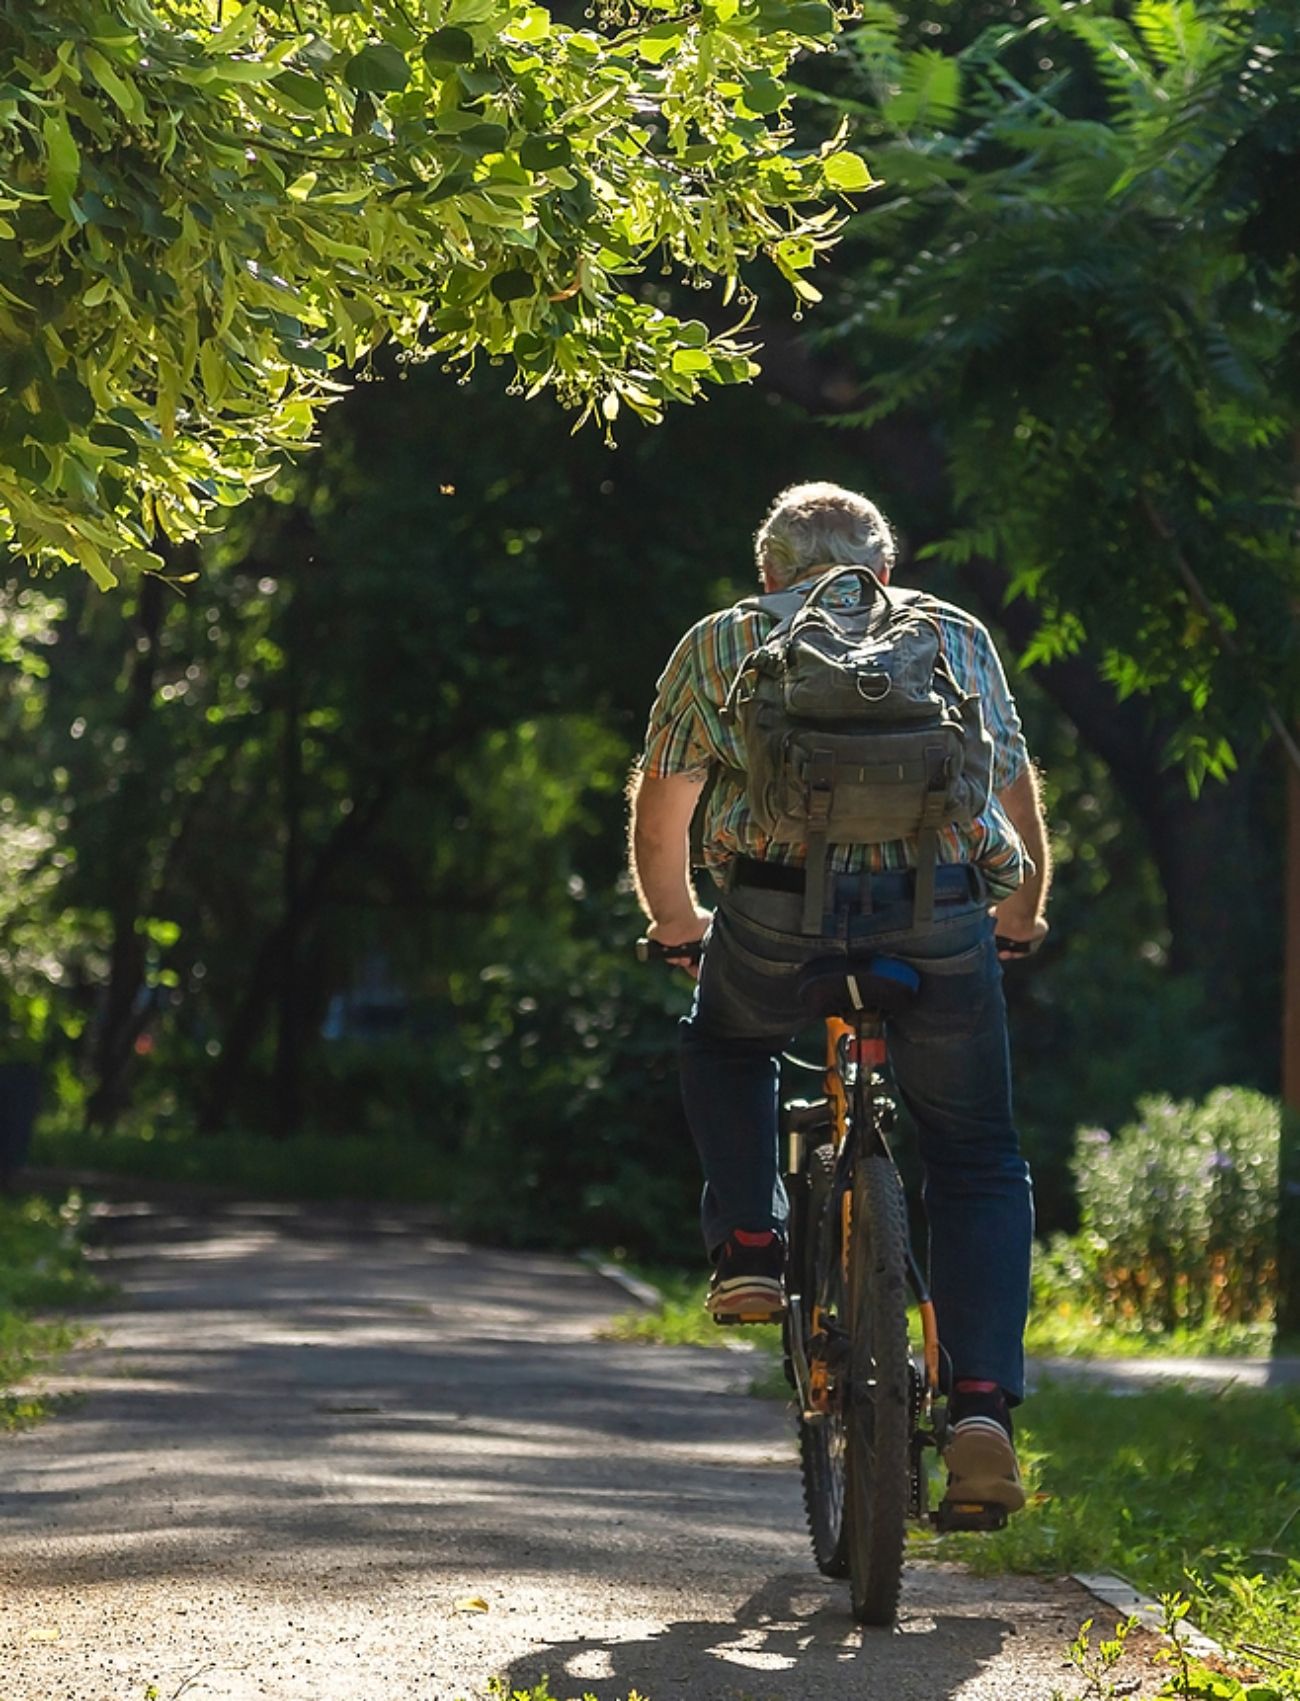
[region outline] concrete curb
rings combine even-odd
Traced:
[[[1076,1573],[1071,1578],[1121,1618],[1136,1617],[1144,1628],[1161,1635],[1163,1628],[1163,1612],[1157,1601],[1141,1593],[1122,1577],[1112,1574]],[[1183,1618],[1175,1627],[1178,1639],[1189,1653],[1198,1658],[1212,1657],[1225,1660],[1229,1657],[1223,1646]]]
[[[602,1258],[599,1254],[592,1252],[578,1253],[578,1260],[599,1275],[620,1288],[640,1305],[650,1310],[658,1309],[662,1296],[654,1286],[636,1277],[614,1262]]]

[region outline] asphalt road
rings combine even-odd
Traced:
[[[620,1701],[634,1687],[651,1701],[1045,1701],[1067,1681],[1062,1650],[1094,1603],[1073,1583],[975,1579],[955,1567],[914,1566],[897,1631],[862,1631],[850,1620],[846,1586],[821,1580],[808,1559],[788,1416],[780,1404],[747,1397],[751,1366],[739,1352],[612,1345],[595,1334],[628,1299],[589,1270],[557,1258],[486,1252],[450,1241],[415,1217],[231,1204],[201,1216],[122,1202],[110,1208],[106,1272],[122,1291],[96,1323],[100,1344],[73,1354],[53,1386],[71,1397],[54,1421],[0,1442],[0,1701],[146,1701],[152,1686],[160,1701],[478,1701],[494,1674],[522,1689],[548,1673],[554,1694]]]

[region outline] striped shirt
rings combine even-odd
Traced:
[[[737,607],[706,616],[682,637],[658,682],[640,767],[645,778],[716,773],[716,783],[708,798],[703,835],[706,866],[719,875],[736,855],[794,865],[805,861],[805,846],[772,842],[754,824],[739,775],[746,763],[739,727],[724,725],[720,711],[738,669],[771,629],[773,616],[765,611]],[[1024,771],[1029,760],[1019,717],[998,654],[984,625],[952,604],[926,598],[940,628],[942,647],[959,687],[979,695],[984,722],[994,747],[990,806],[971,823],[940,830],[939,860],[944,863],[974,863],[985,873],[993,899],[1003,898],[1018,887],[1027,872],[1024,846],[996,797]],[[915,838],[873,844],[833,846],[830,866],[836,873],[900,869],[915,865]],[[829,569],[817,568],[808,576],[810,584]]]

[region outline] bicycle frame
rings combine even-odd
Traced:
[[[830,1112],[830,1135],[836,1155],[836,1190],[839,1200],[839,1255],[846,1284],[852,1232],[852,1172],[858,1156],[875,1152],[894,1163],[877,1097],[878,1071],[884,1067],[888,1056],[881,1019],[864,1012],[854,1023],[835,1016],[825,1018],[825,1061],[823,1081]],[[913,1250],[908,1246],[908,1280],[921,1320],[924,1376],[924,1407],[927,1414],[940,1392],[940,1350],[934,1304]],[[808,1354],[812,1343],[802,1338],[802,1321],[791,1312],[791,1357],[804,1416],[812,1419],[828,1410],[828,1365],[823,1357]],[[804,1167],[803,1130],[791,1129],[787,1171],[798,1175]],[[817,1294],[813,1304],[813,1342],[819,1337],[823,1295]]]

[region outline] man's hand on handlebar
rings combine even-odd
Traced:
[[[1027,931],[1011,924],[1003,917],[997,915],[995,941],[999,958],[1004,961],[1025,957],[1037,951],[1049,931],[1048,923],[1041,919],[1029,924]]]
[[[702,945],[700,940],[678,945],[661,945],[643,936],[637,940],[635,948],[638,961],[644,963],[661,962],[668,966],[681,967],[692,973],[696,973],[702,954]]]
[[[702,939],[712,920],[711,912],[698,907],[694,913],[662,923],[652,923],[648,929],[646,938],[647,952],[643,955],[638,942],[638,955],[644,962],[657,957],[672,966],[682,968],[694,978],[698,978]]]

